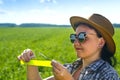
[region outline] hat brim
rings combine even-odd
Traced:
[[[114,41],[111,34],[104,29],[104,28],[97,24],[92,21],[89,20],[82,17],[74,16],[73,15],[70,19],[71,26],[72,26],[75,32],[76,29],[75,24],[80,22],[89,24],[90,25],[101,33],[102,37],[105,39],[107,47],[110,52],[114,54],[116,50],[115,42]]]

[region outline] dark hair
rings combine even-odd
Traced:
[[[114,67],[115,66],[117,62],[115,56],[114,58],[114,54],[109,51],[106,45],[106,43],[103,47],[102,51],[101,52],[101,58],[106,61],[112,66]]]
[[[103,60],[108,62],[111,66],[115,66],[117,62],[115,56],[114,58],[114,54],[109,51],[106,44],[105,44],[102,49],[101,53],[101,57]],[[92,29],[94,29],[97,34],[97,37],[100,38],[103,36],[100,34],[100,32],[90,25],[86,23],[78,22],[80,23],[77,23],[74,25],[75,27],[76,28],[81,25],[85,25]]]

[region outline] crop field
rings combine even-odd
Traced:
[[[63,64],[65,63],[69,63],[75,60],[76,58],[75,52],[72,44],[69,39],[69,37],[70,33],[74,33],[75,32],[71,29],[73,28],[65,27],[61,27],[39,28],[24,28],[16,27],[14,28],[0,28],[0,80],[26,80],[26,65],[21,65],[19,61],[17,60],[17,56],[21,54],[23,50],[28,48],[33,50],[33,51],[35,54],[37,59],[44,60],[50,60],[54,59]],[[120,30],[119,28],[115,28],[116,34],[115,32],[114,39],[116,43],[116,49],[117,47],[116,56],[118,62],[116,67],[115,68],[118,72],[120,75]],[[39,67],[39,71],[43,79],[44,78],[45,78],[51,75],[52,75],[52,68],[46,67]]]

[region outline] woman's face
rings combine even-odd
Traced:
[[[100,45],[104,45],[104,41],[103,38],[98,38],[96,33],[94,29],[92,29],[85,25],[81,25],[77,27],[76,30],[76,35],[77,35],[81,32],[86,32],[86,38],[84,42],[81,42],[77,39],[75,39],[74,43],[74,47],[77,53],[77,57],[82,58],[99,58],[100,56],[100,52],[102,48],[101,49]]]

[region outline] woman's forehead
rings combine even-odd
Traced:
[[[94,33],[96,33],[94,29],[87,27],[89,26],[83,25],[81,25],[77,27],[76,30],[76,34],[80,33],[81,32]]]

